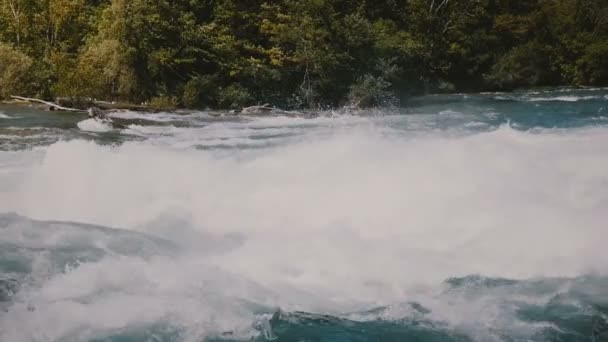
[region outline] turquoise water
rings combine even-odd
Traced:
[[[362,111],[312,111],[272,117],[236,117],[220,112],[148,113],[120,112],[112,114],[120,129],[87,119],[85,115],[47,112],[25,107],[0,105],[0,341],[572,341],[608,341],[608,230],[608,89],[563,89],[508,93],[437,95],[413,99],[403,108]]]

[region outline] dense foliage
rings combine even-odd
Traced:
[[[340,106],[349,103],[367,105],[394,103],[412,94],[423,92],[493,90],[555,85],[608,85],[608,2],[604,0],[168,0],[0,0],[0,97],[15,93],[50,98],[57,96],[145,102],[160,106],[211,107],[229,108],[258,103],[268,103],[284,107]]]

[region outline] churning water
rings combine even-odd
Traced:
[[[80,116],[4,106],[0,115],[0,341],[22,342],[39,341],[269,341],[608,341],[608,89],[559,89],[520,93],[431,96],[412,100],[405,108],[354,113],[323,112],[312,118],[272,117],[219,117],[209,112],[144,114],[127,112],[113,114],[126,128],[116,129]]]

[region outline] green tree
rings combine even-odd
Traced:
[[[21,64],[4,68],[11,75],[18,75],[24,82],[16,82],[14,76],[9,83],[27,85],[21,92],[43,97],[64,96],[153,103],[157,105],[224,108],[266,103],[284,107],[322,107],[358,103],[393,104],[413,94],[440,91],[458,91],[575,84],[607,85],[606,42],[608,38],[608,3],[602,0],[283,0],[0,0],[0,38],[7,61],[20,60]]]

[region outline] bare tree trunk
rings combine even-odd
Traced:
[[[17,100],[22,101],[40,103],[49,106],[49,108],[53,108],[55,110],[73,112],[84,112],[86,111],[78,109],[72,108],[64,107],[52,102],[50,102],[34,98],[30,98],[18,96],[11,95],[10,97]]]
[[[21,9],[16,0],[9,0],[7,1],[14,19],[15,23],[16,36],[17,46],[21,45],[20,44],[21,36]]]
[[[447,5],[448,5],[449,1],[450,0],[443,0],[443,2],[438,5],[435,11],[435,15],[437,15],[442,8]]]

